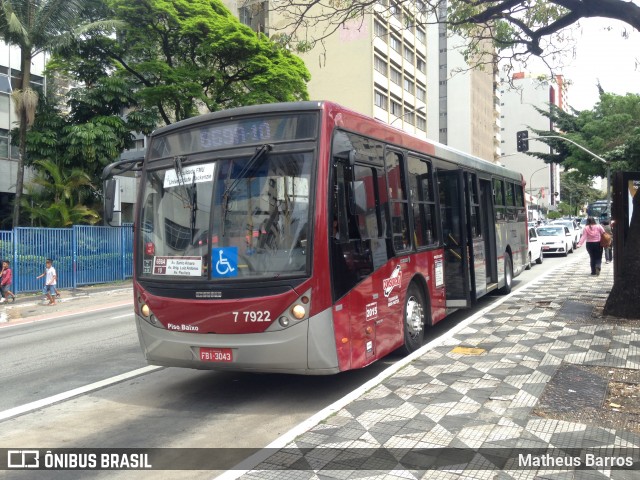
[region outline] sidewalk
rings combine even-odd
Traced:
[[[624,479],[639,478],[640,459],[640,322],[602,317],[602,309],[613,281],[612,266],[604,264],[600,277],[590,276],[586,249],[581,249],[556,270],[459,325],[447,339],[421,349],[388,376],[372,380],[366,393],[344,400],[321,412],[302,428],[289,433],[220,478],[272,479],[512,479]],[[612,469],[610,465],[633,464],[632,469]]]
[[[35,293],[17,294],[14,302],[7,302],[0,304],[0,327],[15,324],[49,319],[71,314],[97,310],[132,303],[132,284],[130,280],[115,283],[103,284],[79,287],[74,289],[60,289],[60,298],[56,298],[56,305],[49,306],[42,293]]]

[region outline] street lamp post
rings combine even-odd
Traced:
[[[579,144],[571,140],[561,136],[549,135],[544,135],[546,136],[528,137],[528,140],[531,140],[547,138],[553,138],[558,139],[569,142],[598,160],[602,162],[606,165],[607,185],[607,207],[609,210],[609,214],[610,216],[611,196],[611,176],[610,163],[603,158],[587,149]]]
[[[548,165],[545,165],[545,166],[539,169],[534,171],[530,176],[530,183],[529,181],[530,189],[530,196],[533,197],[533,191],[532,178],[534,174],[545,169],[548,169]]]

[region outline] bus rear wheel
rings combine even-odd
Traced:
[[[512,288],[513,276],[513,270],[511,258],[509,254],[505,254],[504,263],[505,285],[500,289],[500,293],[507,294],[511,293]]]
[[[401,350],[406,354],[410,354],[418,349],[422,346],[424,339],[425,315],[425,307],[424,296],[420,288],[413,282],[409,287],[405,304],[403,329],[404,331],[404,344]]]

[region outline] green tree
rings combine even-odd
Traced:
[[[34,120],[38,98],[38,94],[30,86],[32,58],[43,51],[50,51],[68,39],[71,31],[78,27],[80,20],[79,14],[87,0],[0,0],[0,33],[6,43],[20,47],[21,54],[20,87],[14,90],[12,96],[19,121],[19,157],[16,184],[16,193],[13,212],[13,226],[19,226],[21,201],[24,179],[24,162],[26,155],[26,140],[27,130]]]
[[[549,112],[538,110],[541,114],[549,117],[562,135],[555,131],[535,131],[536,136],[554,135],[564,137],[586,148],[606,160],[612,171],[640,171],[640,95],[630,94],[622,96],[601,92],[599,102],[592,110],[564,112],[553,106]],[[640,205],[640,195],[636,194],[633,199],[633,213],[627,235],[624,251],[616,254],[622,254],[621,271],[617,273],[612,290],[605,305],[605,314],[626,318],[640,318],[640,309],[627,299],[640,297]],[[596,176],[604,177],[607,166],[571,143],[558,139],[539,139],[554,148],[552,154],[530,153],[549,162],[560,163],[578,179],[590,179]]]
[[[550,118],[556,130],[533,130],[536,136],[555,135],[562,131],[562,137],[571,140],[604,158],[608,163],[612,171],[627,171],[640,170],[640,95],[630,94],[622,96],[601,92],[598,102],[593,109],[578,112],[574,110],[564,111],[553,105],[549,110],[536,109],[540,114]],[[552,154],[529,153],[548,162],[560,163],[568,170],[574,169],[585,179],[597,176],[604,177],[606,173],[606,165],[596,160],[592,156],[570,143],[560,139],[540,139],[554,149]]]
[[[27,135],[28,164],[40,170],[42,161],[51,161],[66,170],[80,169],[87,175],[93,185],[100,185],[102,169],[107,165],[117,159],[124,149],[133,147],[134,138],[133,132],[150,133],[156,124],[157,118],[156,112],[140,108],[134,94],[133,86],[120,77],[97,77],[90,85],[71,89],[68,93],[68,113],[61,112],[52,96],[40,98],[34,123]],[[124,110],[127,114],[121,115]]]
[[[560,173],[560,196],[563,200],[559,207],[567,207],[563,214],[568,215],[577,216],[582,206],[602,198],[602,192],[591,187],[591,178],[585,179],[583,175],[578,171],[572,171]]]
[[[105,0],[115,18],[124,25],[117,31],[117,39],[92,36],[82,46],[92,59],[109,58],[116,68],[116,75],[134,84],[138,98],[148,107],[156,108],[163,123],[168,124],[208,111],[214,111],[244,105],[308,99],[306,84],[310,77],[304,63],[280,44],[271,41],[265,36],[240,23],[219,0],[137,0]]]
[[[95,189],[89,176],[83,171],[77,168],[67,170],[60,167],[54,162],[50,160],[38,160],[33,165],[38,168],[36,175],[26,187],[29,195],[22,198],[22,206],[29,216],[32,225],[46,227],[69,227],[75,224],[94,224],[100,219],[100,215],[85,204]]]

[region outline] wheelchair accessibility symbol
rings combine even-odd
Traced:
[[[213,248],[212,251],[215,264],[212,273],[214,277],[235,277],[238,273],[237,267],[238,263],[238,251],[237,247],[228,247],[224,248]]]

